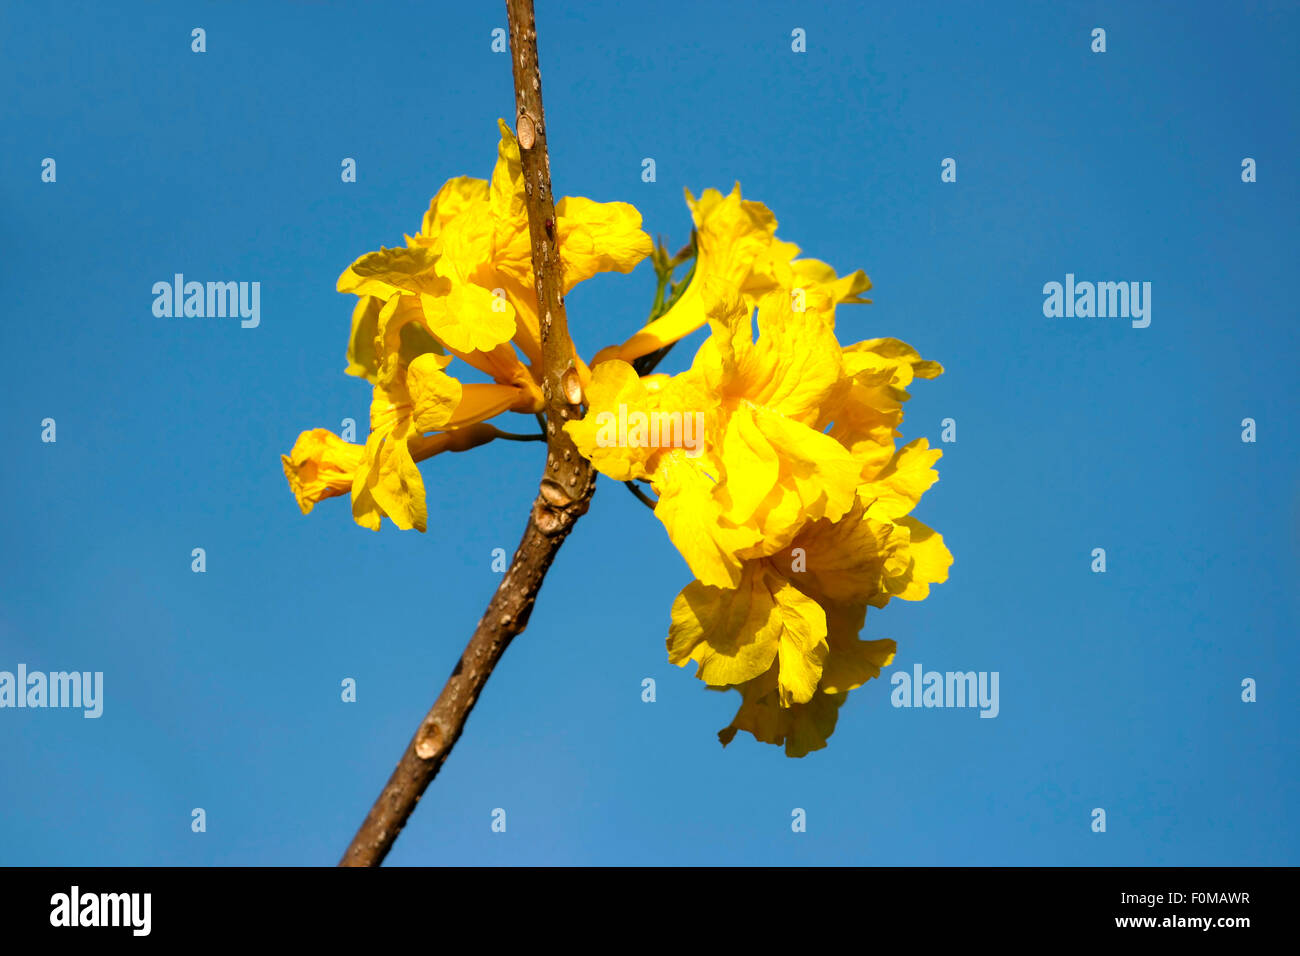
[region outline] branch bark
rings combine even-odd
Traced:
[[[511,640],[525,629],[547,570],[577,519],[587,511],[597,477],[561,425],[580,414],[581,393],[563,301],[563,281],[556,231],[532,0],[506,0],[516,101],[516,112],[540,324],[542,360],[542,389],[546,402],[547,462],[524,533],[510,566],[433,707],[429,710],[340,862],[339,866],[377,866],[382,862],[422,796],[459,739],[471,709]]]

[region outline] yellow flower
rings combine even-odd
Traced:
[[[365,457],[357,470],[352,488],[353,515],[358,524],[379,531],[382,516],[388,516],[399,529],[426,531],[425,488],[409,443],[430,433],[450,433],[480,423],[510,409],[533,411],[534,392],[512,384],[464,384],[443,371],[453,358],[429,352],[417,356],[408,366],[398,365],[390,379],[375,384],[370,413],[370,434],[365,446]]]
[[[717,733],[720,741],[726,747],[740,730],[748,731],[760,742],[783,746],[788,757],[802,757],[812,751],[824,748],[836,725],[839,709],[849,695],[817,692],[809,702],[784,706],[780,705],[776,683],[776,668],[771,668],[762,676],[737,687],[742,696],[742,703],[731,723]],[[882,668],[891,664],[894,656],[894,641],[878,641],[876,651],[877,667]]]
[[[356,293],[346,371],[373,384],[369,437],[359,453],[348,451],[353,518],[360,524],[378,531],[385,516],[400,528],[426,530],[425,490],[416,461],[481,437],[485,441],[502,433],[490,428],[432,443],[429,437],[463,432],[507,410],[532,415],[545,407],[540,385],[540,337],[522,169],[517,141],[502,121],[497,163],[490,182],[463,176],[448,181],[431,201],[418,235],[406,237],[406,245],[361,256],[339,277],[338,291]],[[565,273],[564,291],[601,271],[630,271],[652,248],[638,212],[627,203],[598,203],[582,198],[564,198],[556,205],[555,235]],[[455,357],[490,378],[491,382],[463,384],[444,371]],[[343,493],[341,473],[330,472],[329,495]],[[575,355],[575,363],[584,374],[587,368]]]
[[[289,455],[281,455],[284,472],[303,514],[309,514],[316,503],[327,498],[350,493],[355,473],[365,455],[363,446],[346,442],[326,429],[318,428],[301,433]]]
[[[351,493],[354,488],[357,475],[367,463],[367,446],[347,442],[325,429],[318,428],[301,433],[289,455],[282,455],[281,460],[286,477],[303,513],[310,513],[315,504],[324,499]],[[456,431],[412,438],[407,442],[412,461],[419,462],[445,451],[463,451],[486,443],[501,434],[496,428],[487,424],[477,424]],[[368,506],[374,509],[373,526],[377,527],[380,519],[385,513],[372,500]]]
[[[828,264],[812,259],[795,260],[800,247],[776,238],[777,219],[763,203],[742,199],[738,182],[727,197],[715,189],[706,189],[697,201],[687,189],[685,193],[697,234],[698,254],[692,283],[668,312],[643,328],[621,345],[604,349],[596,355],[592,365],[615,358],[629,362],[689,335],[707,322],[710,303],[705,294],[706,285],[726,289],[752,307],[765,295],[775,290],[828,295],[833,302],[866,303],[858,294],[871,288],[871,282],[861,270],[840,278]]]
[[[373,381],[369,436],[352,470],[350,487],[354,520],[362,526],[378,531],[385,516],[399,528],[425,530],[428,522],[424,484],[415,463],[443,450],[462,450],[482,443],[501,433],[494,428],[458,434],[507,410],[531,414],[542,408],[541,390],[508,348],[466,356],[497,381],[465,384],[443,371],[454,360],[432,340],[405,333],[420,328],[420,305],[415,297],[398,295],[375,307],[377,299],[365,297],[357,308],[366,312],[354,322],[369,323],[374,312],[374,361],[364,366],[365,376]],[[436,443],[422,440],[443,433],[449,437]],[[439,351],[417,351],[430,341]]]
[[[422,315],[412,316],[410,306],[401,310],[406,321],[392,326],[392,316],[400,305],[418,301],[410,297],[394,297],[390,300],[370,295],[362,295],[358,299],[352,315],[352,326],[347,353],[348,364],[345,373],[365,379],[373,384],[379,380],[381,365],[393,361],[407,364],[420,354],[427,352],[445,353],[446,349],[428,331],[422,321]],[[388,336],[381,338],[379,334],[381,313],[389,319]],[[385,308],[391,300],[392,305],[386,313]]]
[[[670,661],[683,666],[693,659],[698,665],[698,675],[717,690],[732,686],[741,693],[742,703],[731,723],[718,734],[726,746],[740,729],[751,733],[758,741],[784,746],[787,756],[800,757],[825,746],[847,694],[877,676],[893,661],[897,644],[891,639],[861,640],[867,606],[883,607],[892,596],[912,601],[926,598],[930,584],[945,581],[952,559],[940,535],[916,520],[898,513],[905,496],[898,492],[900,473],[914,475],[910,491],[917,499],[936,475],[916,465],[938,456],[920,440],[898,454],[900,460],[881,483],[865,484],[855,507],[837,523],[821,519],[799,532],[787,552],[746,563],[743,586],[734,590],[708,588],[696,580],[674,602],[668,645]]]
[[[401,294],[419,298],[425,327],[443,344],[459,353],[489,352],[513,340],[532,366],[540,365],[540,333],[522,169],[517,141],[504,121],[499,121],[501,135],[496,166],[491,181],[462,177],[448,181],[432,201],[419,234],[407,237],[407,245],[363,255],[340,276],[338,290],[387,299]],[[581,281],[603,271],[628,272],[651,252],[650,238],[641,230],[641,216],[632,205],[618,202],[602,203],[566,196],[556,204],[555,239],[559,244],[566,293]]]
[[[903,404],[909,397],[906,389],[915,378],[933,379],[943,372],[942,366],[936,362],[923,360],[911,346],[890,337],[859,342],[843,349],[844,367],[849,383],[841,402],[835,409],[835,419],[828,433],[864,463],[864,477],[873,477],[892,457],[897,430],[903,419]]]
[[[861,639],[868,607],[928,597],[930,585],[946,580],[952,559],[942,537],[910,514],[937,476],[933,466],[940,454],[923,439],[896,447],[910,383],[943,372],[899,339],[877,338],[842,347],[835,334],[835,306],[859,301],[871,283],[861,270],[844,276],[776,237],[777,220],[764,204],[742,199],[738,183],[731,193],[686,194],[695,226],[696,260],[686,289],[674,285],[666,312],[662,300],[682,257],[656,251],[656,318],[624,344],[604,349],[590,369],[573,353],[588,412],[563,426],[598,471],[618,481],[647,481],[658,497],[653,509],[696,578],[673,601],[667,645],[670,662],[693,662],[708,688],[739,690],[742,705],[720,738],[725,746],[741,729],[798,757],[826,745],[845,697],[893,662],[894,641]],[[405,246],[368,253],[343,272],[337,288],[356,294],[346,371],[372,383],[369,435],[364,445],[349,444],[320,428],[303,434],[282,463],[303,512],[325,498],[350,493],[355,521],[378,531],[385,516],[400,528],[427,528],[425,489],[417,463],[444,451],[462,451],[504,435],[487,421],[507,411],[531,415],[542,410],[539,320],[520,149],[504,121],[491,181],[460,177],[445,183]],[[628,272],[652,251],[638,212],[628,204],[565,198],[545,227],[547,241],[558,243],[565,292],[600,271]],[[687,372],[640,376],[632,363],[707,324],[711,329]],[[447,371],[456,359],[489,379],[465,383]]]
[[[760,299],[758,313],[759,339],[754,341],[749,306],[711,279],[703,297],[713,332],[698,351],[691,369],[652,389],[621,359],[597,364],[586,394],[590,409],[584,420],[565,425],[579,449],[601,472],[619,480],[648,479],[659,498],[656,513],[697,578],[714,587],[737,587],[744,559],[776,552],[809,520],[840,518],[851,505],[863,472],[863,461],[824,429],[850,395],[851,382],[831,326],[832,299],[821,291],[811,291],[797,312],[785,290],[772,290]],[[647,416],[679,414],[684,423],[697,413],[703,426],[698,449],[608,439],[599,424],[622,412]]]
[[[806,703],[821,683],[832,636],[840,640],[840,658],[834,663],[828,691],[849,690],[864,682],[851,672],[850,656],[868,606],[883,607],[892,596],[915,601],[927,597],[929,585],[946,580],[951,558],[940,535],[904,513],[938,475],[925,464],[938,456],[920,440],[898,453],[899,467],[880,481],[862,485],[853,508],[839,520],[820,519],[807,523],[781,553],[745,561],[737,588],[714,588],[698,580],[685,587],[674,603],[668,646],[672,663],[698,662],[700,679],[713,686],[741,684],[762,674],[776,660],[779,665],[778,686],[783,704]],[[909,479],[896,481],[901,471]]]
[[[825,745],[845,696],[893,661],[894,641],[860,639],[868,607],[927,597],[931,584],[946,580],[952,559],[941,537],[909,514],[937,476],[932,466],[939,456],[924,439],[896,448],[908,387],[915,378],[934,378],[943,368],[896,339],[878,338],[842,347],[834,334],[835,305],[854,301],[870,284],[861,272],[840,278],[824,262],[794,259],[798,248],[775,238],[776,221],[764,205],[741,200],[738,187],[728,198],[708,191],[697,204],[687,193],[697,225],[699,257],[689,286],[666,313],[624,344],[598,354],[586,392],[588,414],[565,427],[597,470],[620,481],[645,480],[658,495],[655,513],[696,577],[674,601],[667,645],[672,663],[696,662],[698,676],[713,689],[740,689],[743,703],[731,725],[719,734],[725,745],[741,728],[797,757]],[[708,321],[711,331],[687,372],[639,378],[629,361],[669,344]],[[681,442],[664,421],[699,421],[694,442]],[[650,423],[644,433],[625,426],[634,421]]]

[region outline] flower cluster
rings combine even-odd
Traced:
[[[724,745],[741,729],[798,757],[825,746],[847,692],[877,676],[895,655],[893,640],[860,640],[867,606],[883,607],[893,596],[914,601],[928,596],[930,584],[945,581],[952,559],[940,535],[909,515],[937,474],[932,466],[941,454],[921,438],[899,449],[895,443],[912,380],[937,376],[943,369],[897,339],[873,339],[842,347],[835,336],[835,308],[870,287],[861,271],[840,279],[824,262],[795,258],[799,248],[775,238],[775,220],[766,206],[741,199],[738,187],[729,197],[710,190],[691,204],[700,252],[691,286],[672,308],[623,345],[598,355],[587,391],[588,415],[566,426],[582,453],[603,473],[619,480],[646,480],[659,497],[654,511],[696,578],[675,599],[667,644],[670,661],[683,665],[693,660],[708,687],[739,689],[743,702],[732,724],[719,733]],[[630,446],[601,441],[597,421],[617,408],[669,416],[703,413],[704,438],[693,454],[668,442]],[[710,331],[687,372],[639,377],[628,362],[708,323]]]
[[[338,278],[338,291],[356,294],[346,372],[371,382],[370,434],[363,447],[347,442],[323,428],[304,432],[281,463],[303,514],[324,498],[350,493],[354,520],[376,531],[386,516],[397,528],[425,530],[427,514],[424,484],[417,463],[443,451],[464,451],[504,434],[487,421],[507,411],[532,415],[544,409],[539,321],[519,147],[509,127],[501,121],[498,157],[491,181],[460,176],[447,182],[433,199],[417,235],[404,237],[407,244],[362,255]],[[556,230],[565,277],[564,292],[601,271],[629,272],[652,251],[638,211],[629,204],[566,197],[556,204]],[[491,381],[465,384],[447,371],[456,359]],[[575,364],[586,377],[587,369],[575,355]]]
[[[893,661],[894,641],[860,639],[868,606],[926,598],[931,584],[945,581],[952,559],[940,535],[909,514],[938,476],[933,467],[940,454],[923,439],[896,446],[910,384],[943,371],[900,340],[879,337],[842,347],[835,334],[836,306],[861,302],[871,283],[861,271],[844,276],[776,237],[776,219],[765,205],[742,198],[738,184],[728,196],[711,189],[687,200],[694,222],[692,270],[667,307],[624,343],[599,351],[589,367],[575,354],[587,414],[564,425],[577,447],[599,472],[618,481],[646,483],[658,497],[653,509],[695,578],[673,601],[667,644],[669,659],[681,666],[693,661],[707,687],[740,691],[741,709],[719,736],[726,745],[740,729],[797,757],[825,746],[845,697]],[[350,492],[356,522],[377,530],[384,515],[400,528],[425,527],[424,489],[415,463],[441,451],[465,450],[501,435],[486,420],[504,411],[540,412],[540,340],[517,144],[505,123],[493,180],[453,179],[435,197],[418,236],[358,259],[340,278],[339,290],[357,294],[347,371],[372,382],[371,435],[363,447],[319,429],[304,433],[283,465],[304,513],[319,499]],[[557,232],[566,290],[599,271],[628,271],[653,252],[662,287],[680,261],[652,248],[633,206],[566,198],[557,205]],[[687,370],[674,376],[638,371],[643,361],[707,325],[709,332]],[[703,425],[687,448],[669,428],[612,440],[608,423],[639,419]],[[462,384],[445,371],[455,358],[489,375],[492,383]]]

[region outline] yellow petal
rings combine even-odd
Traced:
[[[415,430],[421,432],[440,430],[451,420],[461,402],[463,390],[460,381],[442,371],[450,362],[452,358],[429,353],[418,357],[408,367],[406,384],[413,408],[412,414]]]
[[[953,562],[953,557],[945,545],[942,535],[910,516],[899,519],[898,524],[907,528],[911,534],[907,553],[911,560],[907,573],[896,582],[891,582],[891,589],[899,583],[903,586],[895,595],[904,600],[921,600],[928,597],[930,584],[945,582],[948,578],[948,571]]]
[[[424,485],[419,470],[412,457],[405,439],[388,436],[374,451],[375,464],[368,472],[364,485],[365,491],[399,529],[406,530],[413,528],[422,532],[426,530],[427,514]],[[354,517],[356,517],[357,490],[354,486]],[[378,436],[372,434],[371,442]],[[367,450],[372,449],[368,441]]]
[[[832,438],[808,426],[763,409],[754,417],[758,427],[779,456],[782,465],[781,482],[796,493],[803,507],[803,515],[809,519],[826,518],[837,521],[854,503],[861,466],[851,453]]]
[[[937,481],[939,476],[933,465],[943,455],[940,449],[929,449],[928,440],[920,437],[898,451],[894,458],[861,492],[863,497],[873,500],[872,513],[884,517],[897,518],[907,514],[915,507],[924,493]]]
[[[839,708],[847,697],[847,693],[830,695],[819,692],[807,704],[795,704],[785,708],[780,704],[774,668],[765,675],[740,687],[742,704],[731,724],[717,735],[725,747],[740,729],[749,732],[759,741],[784,746],[787,757],[800,758],[812,751],[823,749],[835,728]]]
[[[802,294],[825,297],[832,308],[826,316],[827,325],[834,326],[833,304],[839,302],[866,302],[857,294],[871,287],[869,279],[860,271],[840,279],[829,266],[816,260],[795,260],[799,247],[775,238],[777,222],[770,209],[761,203],[742,199],[738,183],[727,197],[714,189],[706,189],[698,201],[686,191],[696,228],[698,252],[690,285],[669,310],[620,345],[600,351],[595,362],[618,358],[629,361],[679,340],[699,328],[709,319],[709,302],[705,290],[711,282],[730,289],[750,307],[766,294],[790,295],[797,287]]]
[[[891,384],[900,388],[908,387],[914,377],[932,379],[943,372],[942,366],[937,362],[923,360],[915,349],[901,340],[890,338],[879,338],[860,342],[844,347],[844,359],[851,375],[866,370],[888,369],[892,374]]]
[[[852,382],[844,394],[843,401],[830,412],[835,421],[828,434],[849,450],[855,459],[861,463],[863,477],[868,478],[875,476],[892,461],[895,453],[894,439],[899,435],[897,430],[903,419],[902,403],[907,394],[883,381],[867,385],[859,377]]]
[[[459,217],[484,211],[488,203],[489,189],[487,181],[470,177],[458,177],[448,180],[432,200],[423,220],[420,236],[428,240],[437,240],[446,224]]]
[[[527,231],[527,218],[522,167],[518,143],[508,124],[502,119],[498,119],[500,137],[497,162],[494,168],[490,188],[490,201],[492,214],[499,223],[509,224],[513,230],[520,221]]]
[[[447,287],[447,281],[436,274],[435,267],[438,256],[432,249],[422,247],[389,247],[361,256],[340,275],[337,286],[339,292],[378,296],[385,299],[400,292],[415,294],[441,292]]]
[[[505,293],[506,300],[514,310],[516,327],[512,337],[515,344],[534,367],[541,368],[541,342],[539,313],[531,268],[530,259],[518,270],[522,278],[508,272],[494,272],[490,274],[491,288]],[[489,284],[486,278],[482,284],[486,288]]]
[[[872,286],[871,281],[863,271],[859,270],[840,278],[829,264],[813,259],[800,259],[790,263],[796,286],[807,289],[812,288],[827,293],[837,304],[869,304],[872,300],[860,297],[860,293],[869,290]]]
[[[755,422],[753,410],[743,406],[729,417],[721,443],[720,453],[726,465],[727,481],[724,490],[729,500],[728,518],[737,523],[749,522],[758,507],[771,492],[779,477],[781,469],[778,454]]]
[[[582,420],[564,425],[580,451],[602,473],[621,481],[648,477],[661,453],[681,448],[689,458],[702,452],[717,400],[706,393],[692,376],[650,379],[651,389],[629,364],[617,360],[599,364],[590,374],[584,390],[588,411]]]
[[[356,471],[364,458],[365,452],[364,446],[346,442],[326,429],[319,428],[301,433],[289,455],[281,455],[284,473],[303,514],[309,514],[316,503],[324,499],[348,493],[352,486]]]
[[[749,565],[735,589],[712,588],[696,581],[686,587],[673,603],[668,642],[669,662],[682,666],[692,659],[699,663],[697,677],[714,686],[737,684],[758,676],[768,669],[778,652],[783,622],[776,600],[766,585],[761,567],[755,562]]]
[[[806,299],[804,311],[794,311],[789,295],[781,291],[764,297],[759,301],[758,316],[759,339],[754,342],[749,308],[712,283],[705,294],[710,297],[721,294],[708,305],[713,333],[700,349],[693,364],[721,393],[764,407],[796,421],[813,424],[819,419],[822,406],[839,394],[839,384],[844,375],[842,352],[829,321],[829,305],[825,297]]]
[[[504,343],[487,352],[447,349],[451,354],[490,376],[499,384],[511,385],[534,392],[539,400],[538,411],[542,406],[540,388],[510,343]]]
[[[896,651],[896,642],[887,639],[863,640],[858,637],[863,625],[865,608],[840,608],[827,611],[829,652],[824,663],[819,689],[825,693],[842,694],[861,686],[870,680],[879,677],[882,669],[892,664]]]
[[[697,581],[686,587],[674,602],[668,644],[670,662],[683,665],[690,659],[699,662],[698,676],[711,686],[739,684],[762,675],[777,658],[778,689],[783,706],[810,701],[816,688],[827,649],[825,615],[821,608],[762,562],[748,562],[735,589],[710,588]]]
[[[500,434],[492,425],[476,424],[452,431],[402,439],[393,437],[391,431],[371,434],[364,449],[351,488],[352,513],[355,521],[363,527],[379,532],[384,517],[390,517],[399,528],[425,530],[426,519],[423,483],[414,464],[444,452],[462,452],[488,443]],[[395,461],[388,458],[394,451],[398,453]]]
[[[346,374],[363,378],[373,383],[377,381],[380,360],[376,351],[376,342],[379,314],[385,300],[375,296],[364,295],[359,298],[353,310],[350,338],[347,353],[348,365],[345,370]]]
[[[516,332],[515,310],[507,299],[477,285],[453,283],[443,295],[422,295],[420,300],[427,325],[434,335],[452,349],[464,352],[474,351],[489,352],[510,341]]]
[[[372,432],[367,439],[363,460],[358,466],[351,490],[352,513],[357,524],[377,532],[380,530],[384,513],[382,509],[375,501],[371,492],[372,478],[377,466],[377,455],[386,436]]]
[[[360,526],[377,532],[381,530],[383,511],[374,500],[368,487],[364,484],[358,485],[354,484],[352,494],[352,512],[354,520]]]
[[[564,265],[564,290],[566,294],[578,283],[602,272],[628,273],[651,252],[652,244],[649,236],[641,228],[642,216],[631,204],[619,202],[598,203],[582,197],[564,197],[556,205],[557,231],[561,257]]]
[[[857,505],[839,521],[820,520],[809,524],[794,538],[789,551],[770,559],[784,571],[788,565],[791,569],[790,577],[804,590],[829,605],[864,605],[885,592],[886,562],[892,552],[908,541],[905,533],[896,533],[894,524],[869,517],[861,505]]]
[[[566,423],[564,427],[574,441],[579,451],[600,472],[617,481],[627,481],[647,476],[646,463],[655,450],[646,445],[622,442],[618,427],[620,408],[625,419],[633,410],[648,414],[649,408],[646,390],[631,365],[619,360],[595,365],[584,395],[589,408],[583,419]]]
[[[696,201],[687,189],[686,195],[697,230],[701,271],[723,277],[739,290],[747,292],[766,292],[770,277],[761,268],[755,276],[755,264],[768,252],[774,241],[777,221],[770,209],[760,202],[745,200],[741,197],[740,186],[736,183],[731,193],[725,197],[716,189],[706,189]],[[791,257],[797,253],[797,246],[782,244],[781,249]]]
[[[431,334],[425,324],[418,297],[405,294],[395,294],[385,301],[375,296],[363,296],[354,312],[352,340],[348,355],[350,363],[347,371],[376,384],[390,381],[399,367],[408,364],[418,356],[428,352],[443,354],[445,349]],[[369,336],[368,348],[362,343]]]
[[[491,383],[470,383],[462,386],[462,397],[446,427],[452,429],[461,429],[471,424],[485,421],[507,411],[529,413],[533,411],[531,395],[514,386]]]
[[[708,304],[703,289],[711,281],[740,295],[757,295],[773,287],[771,261],[766,255],[772,246],[777,222],[769,209],[761,203],[742,200],[738,182],[731,194],[725,197],[716,189],[707,189],[697,201],[687,189],[686,196],[695,223],[699,250],[692,281],[683,294],[666,313],[643,328],[621,346],[597,354],[596,361],[615,357],[630,361],[689,335],[704,324],[708,316]],[[780,247],[787,258],[797,252],[797,247],[783,243]]]
[[[806,703],[812,699],[822,673],[823,663],[828,652],[826,614],[819,604],[799,591],[785,579],[768,571],[768,587],[775,586],[774,597],[778,608],[782,626],[780,631],[778,683],[779,697],[782,707]]]
[[[726,588],[735,587],[740,577],[742,563],[737,553],[763,539],[758,529],[725,521],[714,491],[718,480],[705,468],[719,468],[705,457],[690,458],[682,450],[661,453],[657,460],[653,486],[659,498],[654,511],[667,531],[671,540],[697,578],[707,585]]]

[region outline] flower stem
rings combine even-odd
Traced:
[[[523,442],[529,442],[546,441],[546,435],[541,432],[534,434],[519,434],[502,431],[498,429],[494,437],[505,440]]]
[[[642,489],[638,487],[634,481],[628,481],[623,483],[632,494],[653,511],[657,505],[657,501],[649,497]]]

